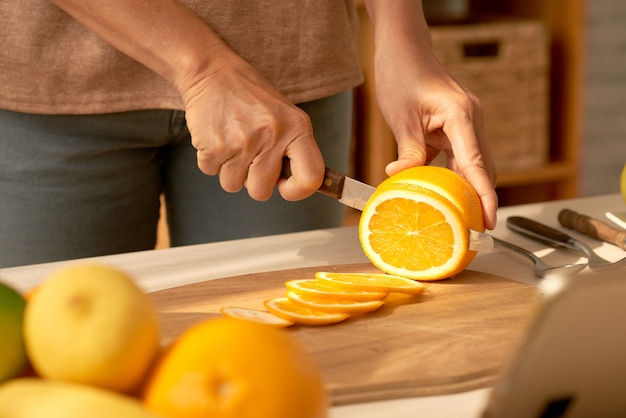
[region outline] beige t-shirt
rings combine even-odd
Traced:
[[[176,89],[167,81],[149,69],[123,54],[102,40],[48,0],[0,1],[0,40],[0,108],[22,112],[46,114],[92,114],[144,109],[183,109],[183,103]],[[363,81],[355,45],[356,15],[354,0],[180,0],[208,23],[231,48],[255,67],[292,101],[296,103],[322,98],[354,87]]]

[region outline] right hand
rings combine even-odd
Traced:
[[[207,175],[219,175],[220,184],[226,191],[235,192],[246,186],[251,197],[257,200],[267,200],[276,186],[285,200],[299,200],[313,194],[323,180],[324,164],[313,135],[311,123],[307,115],[291,103],[251,66],[241,58],[197,15],[177,0],[155,0],[151,2],[139,2],[132,0],[114,0],[99,2],[86,2],[79,0],[53,0],[57,5],[112,45],[174,84],[184,100],[188,127],[192,136],[192,144],[198,151],[198,167]],[[283,155],[291,159],[293,175],[288,179],[279,179]]]
[[[181,91],[185,102],[187,123],[197,155],[198,168],[207,175],[218,175],[222,188],[229,192],[237,192],[244,186],[253,199],[262,201],[268,199],[276,186],[283,198],[290,201],[303,199],[314,193],[323,181],[324,169],[323,158],[314,138],[310,119],[306,113],[291,103],[248,63],[232,53],[212,64],[210,71],[206,70],[195,75]],[[292,176],[288,179],[279,179],[283,156],[291,158]]]

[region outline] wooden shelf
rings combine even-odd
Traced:
[[[584,73],[586,0],[471,0],[471,14],[498,16],[505,18],[528,18],[542,21],[547,27],[550,38],[550,153],[549,160],[545,165],[531,169],[511,170],[501,169],[498,174],[498,194],[501,206],[539,201],[571,198],[579,196],[582,136]],[[360,22],[359,50],[366,82],[356,90],[356,146],[354,160],[354,175],[367,182],[376,185],[386,177],[384,170],[385,165],[396,158],[396,151],[394,138],[378,109],[374,91],[372,60],[373,56],[373,31],[362,2],[358,2]]]
[[[538,184],[559,181],[566,181],[577,174],[570,164],[562,162],[556,163],[549,163],[541,167],[531,169],[508,171],[502,171],[498,173],[498,187],[511,187],[523,185]]]

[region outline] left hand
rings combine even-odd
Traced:
[[[376,80],[379,105],[387,122],[394,133],[398,148],[398,159],[386,167],[387,174],[391,175],[410,167],[428,164],[441,152],[446,153],[447,167],[458,172],[470,181],[480,196],[485,216],[485,225],[491,229],[495,227],[497,203],[497,196],[495,192],[496,172],[489,145],[484,136],[484,127],[480,102],[471,92],[465,89],[449,76],[434,58],[427,64],[391,65],[383,71],[378,71]]]
[[[430,163],[441,151],[446,154],[448,168],[455,170],[469,181],[477,192],[481,201],[485,226],[492,230],[496,224],[497,196],[495,191],[496,171],[489,144],[484,136],[484,128],[480,100],[451,77],[437,60],[432,50],[429,33],[419,1],[407,0],[367,0],[366,4],[375,28],[375,80],[378,103],[385,120],[393,132],[398,146],[398,159],[386,167],[387,174],[392,175],[404,169]]]

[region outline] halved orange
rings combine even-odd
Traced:
[[[359,237],[364,253],[374,265],[389,274],[420,280],[437,280],[453,276],[467,267],[477,252],[469,250],[469,229],[484,232],[482,210],[479,197],[467,180],[451,170],[433,165],[410,168],[390,177],[381,183],[365,205],[359,224]]]
[[[344,313],[332,313],[324,312],[303,307],[294,303],[286,297],[280,297],[271,299],[264,302],[266,308],[275,315],[298,324],[313,325],[327,325],[337,323],[346,319],[351,315]]]
[[[299,294],[306,295],[320,299],[329,299],[341,301],[353,301],[362,302],[383,300],[388,294],[388,292],[376,292],[352,289],[339,289],[335,286],[332,286],[314,279],[296,279],[285,282],[285,284],[288,290]]]
[[[277,316],[269,312],[265,311],[247,308],[235,307],[225,307],[220,310],[221,313],[228,317],[256,322],[279,327],[286,327],[294,324],[294,322],[285,319]]]
[[[326,272],[317,272],[315,276],[318,281],[322,282],[341,289],[350,289],[366,291],[383,292],[395,292],[416,295],[422,293],[426,287],[423,284],[415,280],[393,275],[378,273],[348,273]]]
[[[288,291],[286,296],[295,304],[314,310],[331,313],[339,313],[354,314],[370,312],[380,308],[384,302],[383,300],[374,300],[361,302],[355,301],[347,301],[328,299],[321,299],[298,293],[292,291]]]

